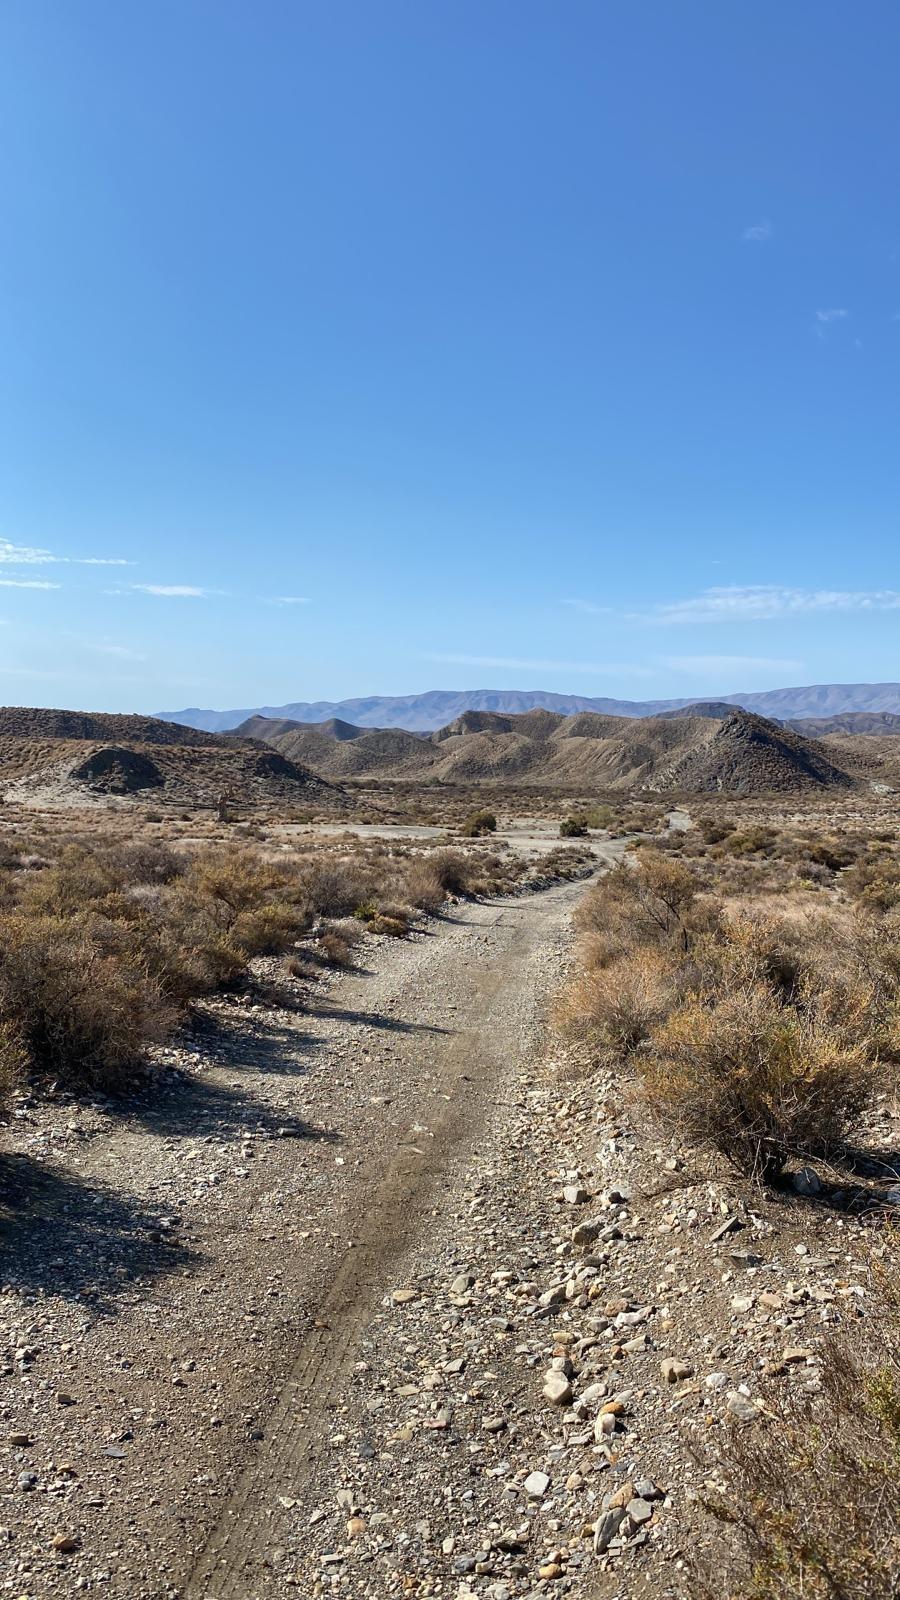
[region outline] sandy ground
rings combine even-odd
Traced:
[[[272,837],[332,837],[349,833],[361,839],[404,840],[413,841],[438,840],[448,838],[448,830],[440,826],[404,824],[345,824],[317,823],[313,824],[284,824],[272,829]],[[560,839],[558,821],[535,818],[519,818],[508,825],[499,827],[487,840],[488,844],[507,847],[524,856],[545,854],[558,849],[567,842]],[[607,861],[622,854],[623,841],[609,839],[601,833],[593,833],[587,839],[574,841],[591,847],[600,861]],[[691,825],[686,812],[672,812],[671,816],[680,820],[670,825],[683,829]]]

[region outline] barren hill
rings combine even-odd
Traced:
[[[227,742],[224,736],[141,715],[74,711],[54,708],[0,707],[0,738],[85,740],[195,747],[225,746]]]
[[[355,730],[353,737],[325,733],[324,727],[282,729],[281,723],[254,719],[252,726],[280,751],[332,779],[357,776],[406,781],[459,783],[510,783],[578,789],[636,787],[659,791],[730,792],[750,794],[848,786],[854,781],[825,746],[744,711],[727,707],[721,717],[707,714],[649,718],[622,718],[583,712],[572,717],[536,708],[520,716],[470,710],[426,739],[397,729]]]
[[[223,795],[240,804],[302,803],[320,805],[328,809],[342,804],[342,797],[327,782],[263,741],[207,733],[145,717],[48,709],[0,707],[0,796],[26,804],[75,806],[113,797],[152,796],[154,804],[213,806]]]

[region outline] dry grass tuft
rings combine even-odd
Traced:
[[[719,1541],[715,1565],[695,1574],[704,1600],[727,1593],[731,1600],[896,1600],[900,1567],[900,1292],[896,1258],[877,1267],[867,1322],[828,1340],[822,1350],[821,1388],[818,1394],[768,1397],[774,1423],[734,1431],[713,1466],[719,1485],[705,1496],[705,1509],[731,1532],[726,1555]]]

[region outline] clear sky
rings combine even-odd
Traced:
[[[120,710],[242,705],[452,687],[520,687],[634,698],[747,690],[810,682],[900,679],[900,413],[900,11],[891,0],[676,0],[4,0],[0,9],[0,625],[0,700]]]

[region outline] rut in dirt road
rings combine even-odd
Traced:
[[[215,1596],[245,1599],[282,1592],[268,1553],[292,1540],[291,1531],[309,1515],[304,1496],[350,1379],[363,1332],[385,1296],[403,1288],[404,1256],[418,1244],[465,1175],[466,1159],[490,1124],[504,1115],[504,1094],[534,1050],[541,1007],[546,1003],[548,958],[567,938],[572,910],[585,887],[571,883],[515,901],[460,907],[437,938],[419,975],[420,1019],[435,1029],[397,1036],[435,1082],[435,1112],[420,1141],[401,1145],[373,1181],[366,1214],[358,1223],[317,1311],[313,1328],[303,1340],[258,1445],[192,1573],[187,1592],[195,1600]]]

